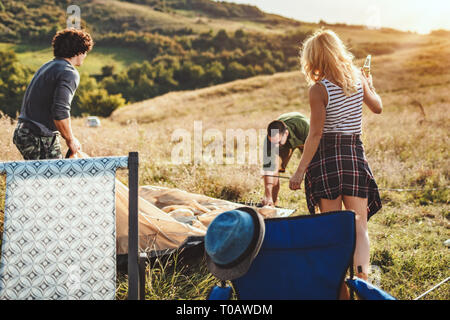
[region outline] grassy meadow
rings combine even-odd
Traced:
[[[372,66],[374,85],[385,103],[382,115],[373,114],[365,107],[363,115],[363,139],[368,160],[381,191],[383,209],[369,221],[369,231],[371,242],[371,263],[377,267],[376,278],[382,288],[399,299],[413,299],[450,275],[450,253],[443,243],[450,238],[449,201],[450,160],[448,153],[450,126],[450,38],[369,30],[365,32],[336,27],[336,31],[349,43],[379,42],[382,51],[373,57]],[[110,118],[102,119],[102,128],[86,128],[85,119],[73,119],[74,132],[83,145],[83,150],[93,156],[125,155],[130,151],[140,151],[140,184],[173,187],[229,200],[259,201],[263,194],[263,184],[260,175],[260,166],[252,164],[236,165],[219,165],[199,164],[171,165],[171,153],[176,143],[171,141],[172,134],[177,128],[193,132],[194,121],[203,121],[203,130],[216,129],[224,134],[227,129],[260,130],[281,113],[299,110],[309,117],[308,87],[302,74],[298,71],[246,79],[194,91],[176,92],[120,108]],[[208,290],[215,282],[203,263],[187,267],[174,258],[172,263],[158,263],[148,270],[147,299],[205,299]],[[21,158],[12,142],[12,138],[15,122],[4,117],[0,121],[1,161]],[[287,182],[282,182],[280,206],[298,209],[296,214],[308,214],[303,190],[295,192],[289,190]],[[425,297],[429,299],[450,300],[450,291],[447,284]],[[125,277],[119,276],[117,294],[118,299],[126,298],[127,286]],[[301,155],[296,153],[289,164],[286,175],[291,175],[295,170]],[[3,213],[4,180],[0,179],[0,217]],[[93,69],[97,62],[93,52],[86,61],[92,60]],[[203,143],[204,148],[215,141],[206,139]],[[401,192],[390,189],[414,189],[414,191]],[[124,63],[131,59],[124,50]],[[362,65],[363,60],[356,60],[357,65]]]
[[[89,53],[89,57],[78,70],[82,73],[93,75],[101,74],[102,67],[110,65],[115,65],[115,71],[120,72],[134,62],[142,63],[146,58],[144,54],[138,50],[134,50],[127,48],[119,47],[95,46],[95,50]],[[53,59],[53,52],[50,44],[22,44],[0,43],[0,50],[12,50],[15,52],[20,63],[30,68],[34,72],[44,63]]]

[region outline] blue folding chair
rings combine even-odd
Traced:
[[[353,211],[341,211],[316,215],[312,215],[278,219],[265,219],[265,235],[263,243],[258,255],[245,275],[232,281],[233,286],[239,299],[246,300],[334,300],[339,298],[340,290],[345,278],[347,270],[350,269],[350,278],[346,280],[352,300],[356,291],[359,299],[386,299],[390,300],[395,299],[383,291],[360,279],[354,278],[353,269],[353,256],[356,242],[355,215]],[[232,295],[232,288],[224,281],[219,285],[215,286],[210,292],[207,299],[212,300],[229,300]]]
[[[356,238],[354,213],[350,211],[340,212],[309,216],[265,220],[266,231],[263,243],[258,255],[245,275],[233,281],[233,286],[239,299],[248,300],[296,300],[337,299],[347,270],[352,264]],[[231,289],[223,284],[213,288],[208,297],[211,300],[222,300],[231,297]]]

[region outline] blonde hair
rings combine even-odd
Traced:
[[[303,44],[301,51],[301,67],[308,83],[312,85],[326,78],[331,79],[336,82],[335,84],[339,86],[343,89],[345,95],[348,96],[357,91],[357,85],[360,79],[358,75],[358,71],[353,62],[354,56],[349,52],[344,44],[338,36],[332,30],[319,30],[309,37]]]

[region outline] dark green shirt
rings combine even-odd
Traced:
[[[309,120],[305,116],[298,112],[291,112],[280,115],[277,119],[284,122],[289,132],[289,135],[285,144],[279,147],[279,150],[274,149],[273,151],[278,154],[281,159],[283,166],[287,165],[290,156],[295,149],[305,144],[305,142],[309,132]],[[265,140],[263,163],[263,170],[272,171],[276,169],[274,166],[276,162],[272,153],[270,142],[267,136]]]
[[[291,149],[295,149],[305,144],[305,142],[309,132],[309,120],[305,116],[298,112],[289,112],[291,113],[286,113],[279,116],[277,120],[283,121],[287,127],[289,134],[286,144],[280,147],[280,149],[285,148]]]

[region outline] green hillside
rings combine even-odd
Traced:
[[[384,109],[381,115],[373,114],[364,105],[363,116],[363,138],[366,155],[381,192],[383,209],[372,218],[368,224],[371,246],[372,281],[398,299],[410,300],[418,296],[449,276],[450,256],[444,242],[450,238],[450,189],[450,163],[447,149],[450,126],[448,107],[450,103],[450,43],[448,39],[431,36],[420,36],[414,42],[407,36],[392,53],[375,56],[372,62],[374,84],[383,101]],[[309,116],[310,112],[308,86],[303,75],[298,71],[256,77],[193,91],[175,92],[127,106],[116,111],[104,123],[110,133],[102,141],[102,151],[97,151],[98,146],[85,145],[88,152],[99,155],[107,149],[111,154],[124,152],[123,146],[131,146],[142,155],[141,184],[161,185],[233,200],[259,202],[265,192],[258,165],[236,165],[202,164],[171,165],[171,153],[178,140],[168,138],[177,130],[184,129],[192,134],[195,121],[202,121],[204,135],[203,148],[204,152],[218,141],[205,134],[210,130],[218,131],[226,138],[226,130],[264,130],[268,123],[284,112],[297,111]],[[287,182],[281,182],[280,206],[297,209],[298,214],[308,214],[303,190],[296,192],[289,190]],[[449,300],[450,296],[447,284],[432,292],[425,299]],[[300,159],[300,152],[295,152],[284,175],[291,176],[295,171]],[[188,290],[194,286],[179,284],[176,298],[189,298]],[[224,140],[218,149],[219,155],[229,156]],[[126,133],[133,136],[124,141],[118,137]],[[158,295],[155,291],[150,292],[152,297],[164,298],[163,294]],[[83,127],[80,119],[78,132],[83,135]],[[85,133],[85,141],[95,140]],[[207,279],[208,271],[202,271],[203,279]],[[203,288],[203,282],[199,281],[194,285]],[[355,61],[362,66],[363,59]],[[116,146],[118,139],[122,146]]]
[[[366,54],[373,54],[372,69],[374,84],[383,100],[384,110],[380,116],[363,107],[363,139],[367,157],[380,189],[384,208],[369,221],[371,263],[375,268],[373,274],[379,286],[399,299],[412,299],[449,276],[450,256],[444,242],[450,238],[450,163],[448,153],[450,125],[450,39],[447,30],[421,35],[389,29],[370,30],[362,26],[308,24],[265,13],[254,7],[229,4],[207,0],[62,1],[50,0],[0,0],[0,111],[7,112],[12,118],[0,115],[1,160],[16,160],[22,158],[11,140],[16,124],[15,117],[27,84],[36,68],[52,57],[50,38],[65,25],[65,8],[71,3],[80,5],[84,28],[92,33],[96,44],[80,70],[82,77],[72,108],[74,133],[89,156],[115,156],[138,150],[140,157],[139,184],[169,187],[229,200],[259,202],[264,192],[259,165],[194,164],[172,165],[172,151],[178,142],[171,136],[177,128],[192,132],[195,121],[203,121],[203,132],[212,129],[226,135],[226,129],[264,130],[269,122],[284,112],[299,111],[309,116],[308,86],[299,70],[298,50],[304,38],[319,27],[331,28],[340,36],[356,57],[356,64],[361,65]],[[148,271],[147,299],[204,299],[215,281],[202,262],[196,270],[184,270],[182,264],[168,267],[156,264]],[[283,181],[280,196],[280,206],[297,209],[297,214],[307,214],[304,191],[292,192]],[[426,299],[449,300],[448,284],[432,292]],[[5,179],[0,177],[0,233],[3,229],[3,210],[5,198]],[[101,128],[87,128],[85,117],[89,114],[103,116]],[[117,297],[122,300],[127,294],[127,279],[119,275]],[[300,153],[295,152],[285,174],[292,175],[300,158]],[[216,144],[214,138],[204,138],[203,149]],[[229,156],[224,143],[217,150],[217,155]]]
[[[305,23],[262,12],[257,7],[206,0],[136,0],[132,1],[102,0],[57,1],[53,0],[0,0],[0,49],[16,63],[16,69],[29,68],[22,73],[29,78],[39,66],[52,58],[51,40],[57,30],[64,28],[66,21],[66,9],[69,4],[78,4],[81,9],[82,27],[91,33],[95,42],[94,48],[79,70],[83,76],[74,102],[73,115],[78,116],[84,113],[107,116],[109,111],[100,112],[94,104],[122,106],[121,100],[126,104],[133,103],[175,91],[199,89],[236,80],[297,70],[299,45],[310,33],[320,27],[330,27],[337,32],[350,48],[357,58],[363,58],[369,53],[375,56],[390,54],[413,47],[426,45],[424,38],[417,35],[389,29],[369,30],[363,26],[329,25],[323,22],[316,24]],[[3,75],[1,80],[5,83],[5,93],[0,96],[0,109],[14,118],[20,105],[27,78],[21,79],[19,87],[11,75]],[[112,94],[124,99],[112,102],[107,98]],[[439,41],[427,37],[428,42]]]
[[[448,134],[450,130],[449,97],[450,79],[450,41],[444,37],[378,33],[372,31],[353,40],[363,43],[370,37],[381,43],[396,36],[399,40],[393,53],[374,55],[372,69],[374,84],[383,100],[384,108],[382,115],[374,114],[364,107],[363,116],[363,138],[366,155],[380,189],[383,207],[369,222],[371,246],[372,281],[398,299],[413,299],[449,276],[450,256],[444,242],[450,238],[450,189],[450,164],[448,154]],[[263,131],[268,123],[284,112],[297,111],[309,116],[308,86],[299,70],[255,77],[191,91],[172,92],[165,95],[126,106],[115,111],[111,117],[101,119],[102,128],[87,128],[85,118],[73,119],[73,132],[83,145],[83,151],[92,156],[110,156],[126,154],[130,151],[138,151],[140,156],[140,184],[170,187],[233,201],[260,202],[264,192],[259,165],[249,164],[212,164],[207,163],[175,165],[172,161],[172,151],[179,141],[171,138],[177,129],[184,129],[192,135],[195,121],[202,121],[204,136],[202,147],[206,155],[208,146],[217,145],[214,137],[206,137],[206,131],[213,130],[225,136],[227,129]],[[170,267],[156,263],[148,270],[147,299],[205,299],[208,291],[216,282],[202,262],[192,270],[183,269],[182,262]],[[3,117],[0,121],[0,142],[3,147],[2,160],[14,160],[21,158],[11,139],[16,123]],[[280,206],[296,209],[299,215],[308,214],[303,190],[296,192],[289,190],[287,181],[281,183]],[[447,284],[427,295],[425,299],[449,300],[450,296]],[[289,176],[295,172],[300,156],[300,152],[295,152],[284,175]],[[127,290],[126,278],[119,276],[117,298],[126,298]],[[0,231],[2,227],[1,208],[4,201],[5,183],[0,178]],[[221,141],[217,154],[229,157],[226,141]],[[351,36],[346,28],[334,28],[343,37]],[[357,65],[364,63],[361,59],[356,61]]]
[[[40,40],[52,35],[54,30],[60,29],[66,23],[65,14],[66,8],[70,5],[78,5],[81,9],[81,16],[84,26],[96,36],[109,32],[133,31],[138,32],[157,32],[165,34],[177,33],[192,34],[207,31],[211,29],[216,31],[225,28],[231,32],[241,28],[260,32],[275,29],[284,30],[288,27],[298,27],[301,23],[297,21],[274,15],[265,13],[255,7],[251,6],[217,2],[209,0],[136,0],[132,1],[100,0],[59,1],[53,0],[1,0],[0,5],[0,41],[20,41],[26,39]]]
[[[99,0],[70,2],[50,0],[24,1],[2,0],[0,8],[0,48],[17,69],[29,68],[22,72],[25,76],[18,86],[13,75],[2,74],[5,94],[0,96],[0,109],[13,118],[19,108],[27,80],[39,66],[52,58],[51,40],[57,30],[63,29],[66,23],[66,9],[69,4],[77,4],[81,7],[82,28],[91,33],[95,42],[94,49],[79,70],[83,75],[73,106],[73,115],[77,116],[85,113],[107,116],[109,111],[100,112],[94,104],[119,106],[118,100],[112,103],[107,96],[116,95],[128,103],[150,98],[172,91],[195,89],[258,75],[291,70],[296,66],[297,43],[301,42],[309,33],[297,28],[300,23],[289,19],[266,14],[255,7],[226,4],[208,0],[168,1],[162,9],[157,1],[109,1]]]
[[[135,31],[169,33],[180,31],[186,33],[199,33],[211,29],[216,31],[225,28],[230,32],[244,27],[249,30],[260,32],[275,29],[284,30],[288,27],[298,27],[300,22],[282,17],[265,13],[256,7],[208,0],[136,0],[132,1],[102,0],[79,1],[83,9],[82,14],[87,23],[92,26],[93,31],[101,33],[110,31],[115,32],[120,32],[124,30],[131,30]]]

